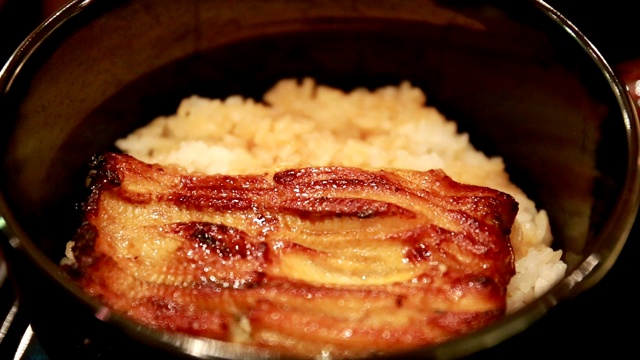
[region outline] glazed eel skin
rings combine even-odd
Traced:
[[[144,163],[128,155],[107,152],[94,159],[89,179],[90,194],[83,206],[85,218],[66,254],[73,262],[66,268],[83,289],[112,309],[152,328],[266,348],[291,356],[312,357],[322,353],[335,358],[358,358],[436,344],[487,326],[505,313],[507,284],[515,272],[509,236],[519,205],[510,195],[489,188],[456,183],[442,171],[372,170],[344,167],[314,167],[289,169],[269,174],[232,176],[189,173],[178,167]]]

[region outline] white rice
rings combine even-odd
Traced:
[[[551,250],[552,236],[546,212],[538,209],[522,190],[510,182],[501,158],[485,156],[470,144],[468,134],[458,132],[456,123],[447,119],[433,107],[427,106],[425,93],[407,82],[370,91],[362,88],[346,93],[341,90],[316,84],[313,79],[307,78],[300,82],[293,79],[282,80],[264,95],[264,103],[237,96],[221,100],[192,96],[182,101],[176,114],[158,118],[115,143],[118,148],[146,162],[165,164],[178,164],[191,171],[233,174],[258,173],[285,167],[340,165],[367,168],[401,168],[419,170],[441,168],[456,181],[490,187],[509,193],[519,202],[519,209],[511,236],[516,259],[516,273],[508,287],[508,311],[512,312],[544,293],[564,275],[566,266],[560,258],[563,252]]]

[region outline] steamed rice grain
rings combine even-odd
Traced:
[[[511,182],[500,157],[488,157],[470,144],[468,134],[458,132],[456,123],[445,118],[436,108],[426,105],[426,95],[408,82],[371,91],[360,87],[348,93],[338,89],[316,84],[313,79],[307,78],[300,82],[294,79],[280,80],[264,97],[264,103],[234,95],[223,100],[192,96],[183,100],[175,114],[158,118],[115,143],[120,150],[148,163],[177,164],[188,170],[209,173],[238,174],[259,173],[286,168],[308,166],[352,166],[370,169],[391,168],[422,170],[441,168],[456,181],[494,188],[510,194],[519,202],[519,210],[512,232],[511,239],[516,259],[516,273],[508,286],[507,305],[509,312],[516,310],[544,293],[564,275],[567,266],[561,259],[562,251],[550,248],[552,236],[546,211],[538,209],[522,190]]]

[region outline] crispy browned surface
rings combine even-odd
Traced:
[[[482,327],[498,319],[505,311],[506,287],[514,271],[509,235],[518,205],[511,196],[491,189],[455,183],[441,171],[367,171],[354,168],[332,167],[285,170],[271,175],[239,176],[188,174],[179,168],[145,164],[129,156],[108,153],[98,159],[92,178],[92,193],[86,205],[86,221],[75,240],[74,250],[80,285],[108,305],[152,327],[230,341],[245,342],[308,357],[330,348],[333,356],[366,356],[372,352],[388,352],[437,343]]]

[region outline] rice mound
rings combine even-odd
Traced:
[[[225,99],[209,99],[194,95],[183,100],[174,115],[159,117],[115,143],[120,150],[148,163],[177,164],[190,171],[231,174],[260,173],[284,168],[307,166],[352,166],[364,168],[395,168],[419,170],[441,168],[456,181],[494,188],[510,194],[519,202],[519,210],[512,231],[511,240],[515,256],[516,274],[508,285],[507,312],[513,312],[544,293],[564,275],[567,266],[561,259],[562,251],[551,249],[552,236],[546,211],[538,209],[523,191],[511,182],[500,157],[489,157],[472,147],[467,133],[459,133],[455,122],[447,119],[435,108],[426,105],[426,95],[408,82],[373,90],[359,88],[347,93],[338,89],[317,84],[311,77],[301,80],[289,79],[281,80],[264,95],[263,103],[239,96],[231,96]]]

